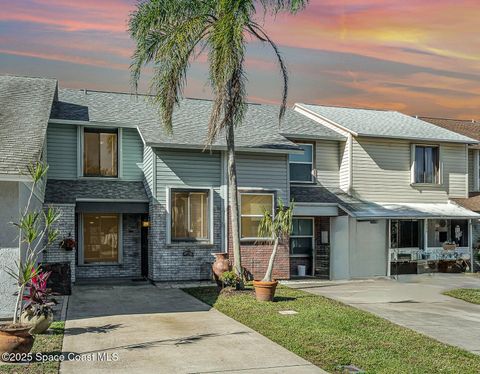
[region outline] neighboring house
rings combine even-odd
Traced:
[[[461,256],[470,259],[472,248],[471,220],[480,216],[456,204],[452,199],[468,197],[468,144],[479,144],[476,140],[433,125],[397,112],[297,104],[295,110],[322,125],[344,136],[346,140],[334,142],[313,142],[309,149],[313,154],[312,176],[303,170],[303,177],[296,177],[291,187],[292,198],[305,206],[305,214],[314,217],[327,215],[324,210],[333,203],[338,203],[339,215],[330,217],[330,278],[337,279],[367,277],[378,275],[389,275],[400,266],[416,272],[426,267],[434,267],[439,260],[444,260],[447,253],[441,246],[447,241],[455,241],[459,247],[453,252],[447,252],[450,257]]]
[[[62,214],[57,226],[61,237],[72,237],[78,242],[75,251],[65,251],[56,242],[47,249],[43,262],[69,262],[73,281],[107,277],[148,278],[154,281],[209,279],[213,252],[232,251],[229,224],[226,146],[223,136],[205,150],[205,142],[212,103],[208,100],[184,99],[174,111],[172,135],[166,132],[155,107],[148,96],[86,90],[56,89],[56,80],[0,76],[2,91],[0,141],[12,148],[0,154],[0,168],[13,168],[19,176],[12,194],[19,193],[20,183],[25,183],[23,165],[42,156],[49,164],[45,193],[38,193],[38,203],[57,208]],[[262,277],[272,249],[266,238],[258,238],[257,228],[265,208],[273,212],[277,199],[295,202],[293,231],[288,243],[280,245],[274,271],[276,279],[286,279],[298,275],[299,267],[305,267],[306,274],[328,279],[342,279],[390,275],[393,261],[421,265],[439,260],[444,254],[443,241],[458,241],[457,254],[471,256],[471,220],[480,216],[451,200],[468,197],[468,147],[480,142],[396,112],[327,107],[298,104],[287,111],[280,128],[278,122],[278,106],[249,104],[245,120],[236,130],[237,169],[240,198],[240,227],[243,264],[252,277]],[[12,218],[4,213],[12,200],[5,184],[0,196],[2,230]],[[0,247],[16,248],[2,241]]]
[[[28,175],[28,167],[33,160],[44,159],[46,155],[45,138],[50,112],[51,104],[57,95],[57,82],[53,79],[12,77],[4,76],[0,78],[0,260],[0,318],[9,317],[12,313],[15,300],[14,294],[17,289],[15,281],[4,271],[8,268],[14,269],[20,255],[19,231],[12,225],[12,222],[19,222],[20,212],[24,212],[31,189],[31,181]],[[41,208],[44,197],[44,184],[40,184],[34,192],[31,203],[33,209]]]
[[[476,212],[480,212],[480,145],[476,144],[473,144],[468,146],[468,197],[454,199],[456,202],[466,208]],[[473,120],[467,120],[451,119],[428,117],[421,117],[422,120],[427,121],[441,127],[469,137],[478,141],[480,141],[480,123]],[[479,220],[473,220],[473,247],[480,248],[480,225]]]

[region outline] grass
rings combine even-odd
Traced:
[[[35,353],[40,352],[47,354],[57,354],[61,352],[64,332],[64,321],[58,321],[52,323],[47,333],[45,334],[36,335],[34,344],[31,352],[35,357]],[[36,362],[28,364],[0,364],[0,373],[23,374],[38,374],[36,373],[49,374],[58,373],[60,361],[55,361],[53,362]]]
[[[470,303],[476,304],[480,304],[480,289],[462,288],[458,288],[460,289],[454,289],[443,292],[443,294],[449,296],[466,301]]]
[[[274,303],[256,302],[253,293],[235,293],[218,295],[215,287],[186,288],[184,291],[214,307],[221,312],[250,327],[275,342],[329,372],[340,372],[340,365],[354,365],[370,373],[480,373],[480,357],[458,348],[446,345],[428,337],[363,311],[348,306],[330,299],[285,287],[278,287]],[[280,310],[294,310],[299,313],[295,315],[279,315]]]

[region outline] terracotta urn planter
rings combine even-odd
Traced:
[[[23,324],[30,324],[31,328],[29,331],[31,335],[41,334],[47,331],[53,321],[53,313],[51,310],[46,314],[43,313],[39,315],[35,315],[31,310],[25,310],[22,314],[19,321]]]
[[[0,360],[4,352],[5,353],[29,353],[32,348],[34,342],[34,338],[29,332],[31,325],[27,324],[17,324],[7,323],[0,325]]]
[[[225,272],[230,270],[230,264],[228,258],[228,253],[221,252],[219,253],[213,253],[211,254],[215,256],[215,261],[212,265],[212,269],[214,274],[218,279]]]
[[[278,285],[278,281],[275,281],[275,280],[271,282],[267,281],[262,281],[254,280],[253,283],[255,290],[256,299],[259,301],[273,301],[277,285]]]

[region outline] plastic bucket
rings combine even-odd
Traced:
[[[306,266],[304,265],[299,265],[298,264],[297,269],[298,276],[306,276]]]

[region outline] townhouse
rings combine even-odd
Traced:
[[[36,205],[53,206],[62,213],[57,226],[61,237],[72,237],[77,243],[75,250],[66,250],[56,243],[48,248],[42,259],[44,263],[68,263],[72,281],[106,277],[147,278],[156,281],[208,279],[214,252],[231,251],[225,143],[222,137],[205,150],[205,141],[211,101],[185,98],[174,112],[172,135],[166,132],[148,96],[59,88],[54,79],[1,76],[0,159],[0,249],[4,265],[17,256],[20,247],[15,232],[7,223],[16,219],[29,185],[25,167],[34,159],[44,159],[49,165],[47,180],[35,193]],[[273,210],[277,200],[295,201],[293,232],[288,243],[282,243],[277,257],[274,277],[286,280],[301,273],[326,279],[343,279],[390,275],[401,263],[402,271],[438,270],[435,264],[448,259],[472,258],[472,227],[480,215],[454,202],[469,197],[469,148],[478,147],[478,140],[396,112],[355,109],[298,104],[287,110],[283,124],[278,125],[278,107],[270,105],[249,104],[245,121],[235,132],[240,205],[241,244],[243,264],[253,278],[264,273],[271,250],[267,238],[258,238],[257,229],[264,209]],[[8,294],[9,281],[3,277],[1,293]],[[456,242],[454,250],[443,249],[444,242]]]

